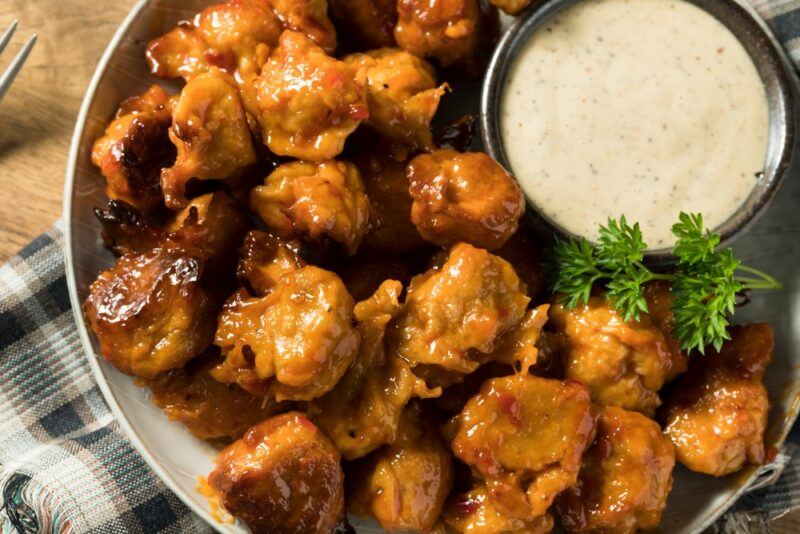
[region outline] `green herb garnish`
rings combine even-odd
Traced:
[[[737,293],[746,290],[778,289],[782,287],[776,279],[757,269],[745,266],[735,259],[730,248],[717,250],[721,237],[703,229],[702,215],[681,213],[678,222],[671,229],[677,240],[673,250],[677,262],[671,272],[654,272],[643,263],[646,246],[638,222],[630,227],[624,216],[617,220],[610,217],[607,225],[600,227],[600,236],[597,244],[593,244],[584,239],[556,239],[549,266],[552,290],[559,294],[559,301],[569,309],[587,303],[594,287],[602,284],[605,297],[625,320],[637,320],[648,311],[643,285],[652,280],[665,280],[670,282],[674,296],[673,311],[675,321],[673,334],[687,351],[696,349],[703,353],[707,345],[719,350],[723,342],[728,338],[728,316],[733,313]]]

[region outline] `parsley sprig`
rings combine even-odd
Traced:
[[[605,297],[625,320],[638,320],[648,309],[644,293],[645,283],[655,280],[669,280],[673,291],[674,336],[681,341],[683,350],[699,350],[702,354],[708,345],[718,349],[728,338],[728,316],[733,313],[737,294],[745,290],[779,289],[783,286],[776,279],[760,270],[742,265],[734,256],[731,248],[719,249],[720,236],[704,230],[702,215],[681,213],[671,232],[677,237],[673,252],[676,262],[672,272],[656,272],[644,265],[644,252],[647,248],[639,224],[629,225],[623,215],[619,220],[610,218],[606,226],[600,226],[598,244],[593,244],[584,239],[556,239],[549,267],[552,290],[559,294],[559,301],[570,309],[587,303],[594,287],[603,286]]]

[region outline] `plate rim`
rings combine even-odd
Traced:
[[[84,356],[88,361],[91,371],[104,399],[131,445],[148,466],[178,499],[215,531],[223,534],[229,529],[220,523],[193,497],[186,492],[181,487],[144,444],[137,431],[133,428],[110,386],[100,365],[99,356],[95,353],[82,312],[82,304],[78,296],[73,257],[72,222],[74,184],[82,135],[85,128],[89,110],[110,61],[130,27],[152,0],[137,0],[119,26],[104,50],[87,87],[76,121],[67,158],[62,203],[62,217],[64,221],[64,234],[63,252],[69,298]],[[750,472],[744,477],[736,490],[730,493],[729,497],[712,511],[699,518],[697,526],[691,533],[699,533],[709,527],[743,496],[758,476],[762,466],[749,466]],[[796,409],[785,417],[775,445],[781,448],[800,412],[800,404]],[[765,24],[759,13],[755,15],[761,24]],[[755,13],[751,6],[745,7]]]

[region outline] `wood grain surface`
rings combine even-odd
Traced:
[[[101,2],[94,0],[0,0],[0,31],[19,18],[19,27],[8,48],[0,57],[0,71],[4,68],[25,40],[33,33],[38,34],[38,42],[12,87],[0,103],[0,264],[37,235],[50,227],[60,216],[65,165],[73,128],[82,98],[100,55],[116,29],[135,0],[117,0]],[[777,534],[800,533],[800,510],[771,522],[770,532]]]
[[[10,44],[0,57],[1,72],[31,34],[37,33],[38,42],[11,88],[0,103],[0,264],[37,235],[50,227],[60,217],[65,165],[73,128],[82,98],[100,55],[116,29],[135,0],[118,0],[102,2],[95,0],[0,0],[0,31],[19,18],[19,26]]]

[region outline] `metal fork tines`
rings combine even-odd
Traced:
[[[30,37],[10,63],[0,77],[0,100],[14,80],[31,51],[37,39],[36,33]],[[18,21],[16,19],[0,36],[0,52],[1,54],[10,41],[12,36],[18,25]]]

